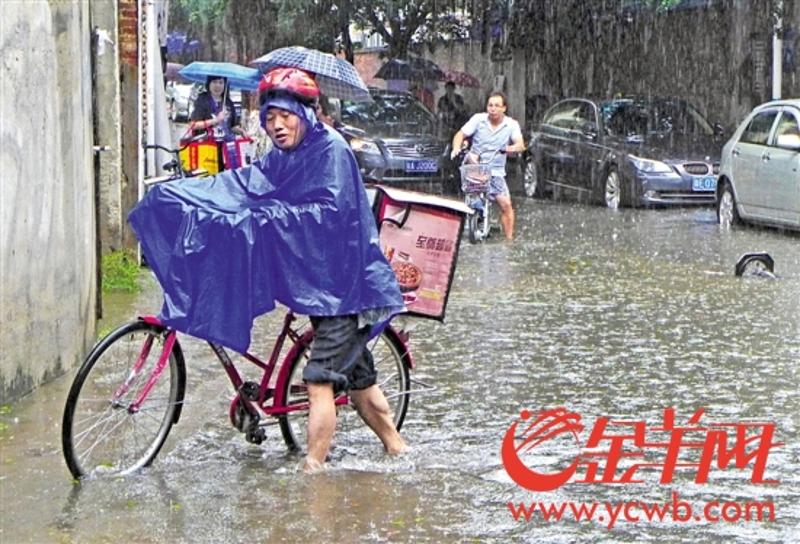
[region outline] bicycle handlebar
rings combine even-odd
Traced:
[[[146,144],[142,147],[146,150],[149,149],[157,149],[162,150],[168,153],[173,154],[179,153],[183,148],[176,149],[168,148],[165,146],[158,144]]]
[[[494,158],[499,154],[507,154],[507,150],[505,146],[491,153],[491,155],[487,161],[481,161],[481,157],[485,154],[490,152],[489,151],[485,151],[481,153],[474,153],[478,157],[477,161],[479,162],[473,164],[487,164],[491,163]],[[455,158],[453,159],[459,163],[463,164],[465,159],[468,154],[472,152],[470,148],[462,148],[462,149]]]
[[[193,143],[205,140],[208,136],[205,134],[198,134],[185,140],[181,140],[182,145],[177,148],[169,148],[160,144],[149,144],[143,143],[143,149],[161,150],[172,155],[173,159],[169,162],[164,164],[163,168],[175,172],[173,173],[182,178],[186,176],[186,171],[183,167],[180,157],[180,152],[184,150]]]
[[[177,155],[191,144],[196,142],[203,141],[207,138],[207,134],[199,134],[185,140],[181,140],[182,145],[177,148],[168,148],[160,144],[143,144],[143,147],[145,150],[150,149],[159,149],[171,154]]]

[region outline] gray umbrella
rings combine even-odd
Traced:
[[[321,90],[326,96],[357,101],[372,101],[369,91],[353,65],[346,61],[331,54],[299,46],[291,46],[277,49],[250,62],[250,65],[258,67],[263,73],[277,67],[294,67],[313,73]]]

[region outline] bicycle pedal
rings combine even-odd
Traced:
[[[250,443],[257,444],[261,444],[266,438],[266,433],[264,429],[260,427],[256,428],[251,431],[247,432],[245,438]]]
[[[253,401],[257,401],[259,392],[259,384],[255,382],[251,381],[246,381],[240,386],[239,391],[240,395],[241,395],[248,400]]]

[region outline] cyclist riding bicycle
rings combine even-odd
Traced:
[[[394,274],[379,248],[377,231],[354,155],[341,135],[317,119],[314,106],[320,90],[310,74],[294,68],[277,68],[266,74],[261,120],[275,147],[255,164],[190,183],[180,182],[155,186],[129,215],[131,224],[141,242],[142,250],[165,292],[161,321],[171,328],[244,352],[248,348],[253,318],[274,309],[276,301],[299,313],[311,316],[315,332],[310,359],[303,376],[308,385],[310,404],[306,472],[324,465],[337,421],[333,393],[347,389],[362,419],[377,434],[389,454],[403,452],[407,447],[392,423],[388,403],[377,385],[371,357],[363,347],[371,335],[404,307]]]
[[[451,160],[459,154],[464,138],[472,139],[472,151],[474,157],[471,162],[478,163],[481,155],[504,149],[505,153],[496,153],[493,158],[490,184],[488,194],[498,204],[501,214],[500,220],[507,240],[513,240],[514,224],[514,214],[509,191],[505,178],[506,153],[524,152],[525,147],[519,123],[505,114],[507,107],[505,95],[501,92],[495,91],[490,94],[487,101],[486,112],[473,115],[453,137]],[[467,161],[471,160],[468,154]]]

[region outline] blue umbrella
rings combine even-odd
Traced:
[[[372,101],[369,91],[353,65],[346,61],[331,54],[299,46],[291,46],[277,49],[252,61],[250,64],[258,67],[261,71],[266,72],[277,67],[295,67],[314,74],[317,83],[324,94],[330,97],[359,101]]]
[[[204,83],[209,76],[226,78],[228,83],[229,87],[249,91],[253,91],[257,89],[261,78],[261,73],[256,69],[247,67],[232,63],[224,62],[200,62],[196,61],[191,63],[179,70],[179,74],[186,79],[193,82]]]

